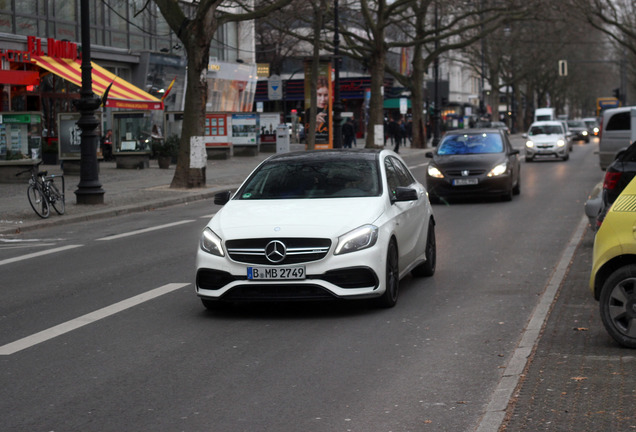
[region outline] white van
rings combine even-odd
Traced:
[[[602,115],[602,125],[600,134],[599,149],[599,160],[601,169],[605,170],[615,159],[619,153],[623,151],[630,145],[631,135],[631,112],[633,107],[621,107],[605,110]]]
[[[535,110],[534,117],[534,122],[541,121],[550,121],[557,120],[554,108],[538,108]]]

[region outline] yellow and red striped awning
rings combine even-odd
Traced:
[[[101,98],[108,87],[112,82],[112,87],[110,88],[105,106],[107,107],[140,110],[159,110],[163,109],[163,102],[159,99],[142,90],[128,82],[120,78],[91,61],[92,69],[92,91]],[[81,87],[81,60],[32,55],[31,58],[36,65],[49,71]]]

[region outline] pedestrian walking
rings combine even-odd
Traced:
[[[352,148],[352,145],[355,138],[355,129],[351,118],[347,118],[346,122],[342,125],[342,132],[344,140],[344,148]]]

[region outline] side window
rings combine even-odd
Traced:
[[[387,181],[390,193],[393,193],[400,184],[399,181],[399,177],[394,166],[388,158],[386,158],[384,164],[385,162],[385,168],[387,177]]]
[[[399,159],[392,157],[389,159],[394,166],[396,170],[398,177],[400,185],[405,187],[409,186],[415,182],[414,178],[412,176],[407,168],[403,164]]]
[[[630,111],[625,112],[621,112],[613,115],[609,120],[605,129],[606,131],[615,130],[631,130],[630,121]]]

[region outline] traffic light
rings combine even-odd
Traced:
[[[617,88],[613,89],[613,95],[615,98],[620,100],[620,88]]]

